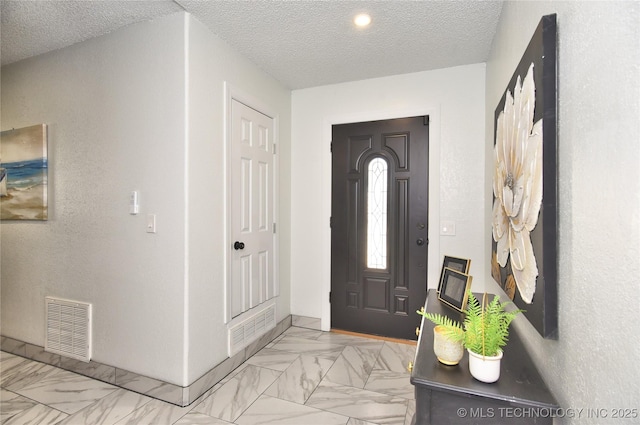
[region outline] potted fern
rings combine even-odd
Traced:
[[[462,358],[464,353],[464,331],[460,323],[445,316],[425,312],[424,307],[417,312],[436,324],[433,330],[434,334],[434,341],[433,346],[435,355],[440,362],[449,366],[457,365]]]
[[[484,293],[481,304],[470,291],[464,324],[462,325],[446,317],[425,312],[422,308],[418,313],[442,328],[442,333],[451,340],[461,342],[469,353],[469,363],[470,373],[478,380],[489,383],[497,381],[500,374],[500,361],[503,354],[502,349],[508,341],[509,327],[512,321],[522,310],[505,311],[505,308],[510,302],[501,302],[496,294],[492,301],[488,302]]]
[[[486,292],[483,296],[481,304],[470,292],[466,317],[464,321],[465,337],[464,345],[469,353],[469,363],[470,373],[478,380],[489,383],[497,381],[500,375],[500,361],[503,355],[502,348],[508,343],[509,327],[512,321],[523,310],[515,310],[507,312],[505,308],[510,302],[501,302],[496,294],[491,302],[486,301]]]

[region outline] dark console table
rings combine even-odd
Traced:
[[[438,362],[433,350],[433,323],[423,318],[412,372],[410,380],[415,387],[416,411],[412,425],[424,425],[475,424],[480,425],[503,424],[552,424],[554,417],[558,415],[559,406],[540,376],[515,329],[511,326],[509,339],[501,365],[501,375],[496,383],[488,384],[475,380],[470,374],[468,367],[468,352],[457,366],[446,366]],[[436,290],[429,290],[425,308],[428,312],[439,313],[462,322],[463,315],[438,301]]]

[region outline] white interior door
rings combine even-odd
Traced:
[[[232,262],[231,271],[231,316],[235,317],[275,296],[274,273],[274,151],[273,141],[274,127],[273,119],[233,99],[231,103],[231,210],[230,225]]]

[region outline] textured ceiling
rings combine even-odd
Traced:
[[[234,1],[168,0],[135,1],[127,0],[89,1],[49,1],[1,0],[1,59],[3,65],[66,46],[107,33],[125,25],[184,10],[190,13],[222,39],[286,86],[293,89],[484,62],[487,58],[502,7],[502,1],[337,1]],[[368,12],[372,17],[372,24],[366,29],[356,29],[351,20],[357,12]]]

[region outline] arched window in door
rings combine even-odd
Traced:
[[[367,191],[366,205],[367,211],[367,241],[366,245],[367,253],[367,267],[374,269],[387,269],[387,230],[388,204],[387,200],[388,184],[388,163],[384,158],[376,157],[369,162],[367,169],[366,183]]]

